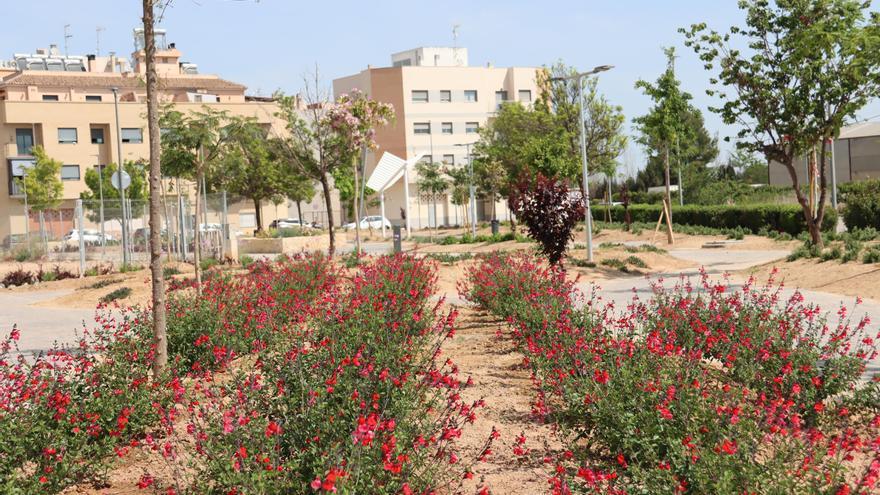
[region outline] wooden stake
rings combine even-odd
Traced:
[[[651,243],[653,244],[655,241],[656,235],[658,234],[660,226],[663,221],[665,214],[665,207],[664,207],[663,211],[662,209],[658,219],[652,239]],[[664,200],[664,205],[665,205],[665,201]]]
[[[668,244],[674,244],[674,240],[673,229],[671,219],[671,207],[665,199],[664,201],[664,210],[666,221],[667,226],[667,230]]]

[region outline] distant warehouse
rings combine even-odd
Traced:
[[[844,127],[841,131],[840,136],[834,143],[834,153],[837,182],[841,183],[880,178],[880,122],[864,122]],[[769,169],[769,184],[792,186],[790,174],[786,168],[779,163],[771,162]],[[796,171],[799,184],[806,184],[808,180],[808,160],[804,158],[796,162]],[[830,183],[830,172],[827,177]]]

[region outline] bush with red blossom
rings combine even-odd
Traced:
[[[508,199],[511,210],[526,227],[530,236],[538,242],[541,250],[551,264],[558,264],[564,255],[568,244],[573,239],[573,230],[579,220],[583,220],[585,208],[582,200],[572,195],[570,189],[563,181],[543,176],[539,173],[536,177],[522,177],[513,188]]]
[[[844,308],[833,325],[799,295],[784,300],[776,287],[757,288],[751,283],[739,288],[710,282],[706,275],[696,287],[683,282],[671,290],[658,285],[650,302],[634,302],[619,313],[580,293],[555,269],[547,268],[528,256],[489,256],[468,271],[468,282],[460,288],[465,297],[510,322],[511,337],[524,354],[539,387],[533,411],[556,423],[570,445],[550,481],[552,493],[877,493],[880,470],[880,422],[875,385],[861,384],[866,362],[876,356],[876,335],[868,335],[867,320],[852,322]]]

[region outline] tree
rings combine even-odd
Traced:
[[[220,163],[222,171],[216,178],[216,183],[232,193],[250,199],[254,205],[258,233],[263,231],[262,203],[267,200],[277,203],[283,201],[292,177],[287,172],[287,164],[283,162],[283,157],[276,151],[280,145],[275,141],[268,139],[267,132],[254,117],[233,117],[224,129],[228,140]]]
[[[319,81],[316,73],[314,83],[306,83],[304,91],[305,96],[304,107],[299,96],[276,95],[280,110],[277,115],[287,121],[289,136],[282,140],[285,161],[294,167],[295,172],[320,182],[326,203],[330,241],[329,251],[331,255],[335,252],[335,236],[330,189],[330,177],[345,177],[344,168],[356,168],[358,155],[366,148],[376,149],[375,134],[376,128],[385,124],[393,117],[393,109],[390,105],[374,101],[357,91],[339,97],[336,102],[329,104],[319,90]],[[352,184],[351,193],[356,194],[356,184]]]
[[[445,177],[440,164],[435,162],[427,162],[423,161],[416,164],[415,169],[417,173],[417,186],[420,194],[426,195],[430,198],[434,212],[434,229],[436,232],[437,226],[437,201],[438,197],[446,193],[450,185],[449,180]]]
[[[654,101],[654,105],[646,115],[633,119],[641,136],[636,139],[650,155],[648,177],[653,174],[661,163],[667,203],[671,206],[670,180],[671,154],[676,154],[676,160],[680,165],[683,160],[691,169],[694,176],[705,174],[701,181],[705,181],[708,174],[705,165],[717,156],[717,143],[710,137],[704,127],[702,113],[690,104],[692,96],[680,88],[680,81],[676,78],[674,69],[675,53],[674,48],[664,49],[667,59],[667,68],[654,84],[641,80],[637,81],[636,88],[641,90]]]
[[[113,184],[112,176],[118,169],[117,164],[111,163],[101,167],[88,169],[85,174],[84,179],[88,190],[80,193],[80,197],[84,202],[84,206],[89,212],[88,217],[91,222],[100,222],[101,199],[103,196],[104,218],[122,221],[122,205],[120,193]],[[131,216],[138,217],[142,215],[144,210],[144,204],[148,197],[148,190],[146,165],[142,160],[125,162],[123,169],[130,177],[131,183],[126,190],[126,199],[131,201]]]
[[[47,242],[45,231],[44,211],[58,207],[61,202],[63,191],[63,184],[60,177],[62,163],[49,157],[42,146],[34,146],[31,151],[35,159],[34,164],[23,169],[24,174],[22,178],[15,179],[18,184],[25,192],[24,200],[26,201],[29,216],[29,211],[37,211],[39,215],[40,233],[44,243]],[[31,221],[27,217],[26,222]]]
[[[504,168],[498,160],[476,160],[473,165],[474,181],[476,186],[482,197],[489,200],[492,204],[492,220],[497,220],[496,207],[496,203],[501,199],[505,186],[505,177]]]
[[[155,0],[143,0],[143,17],[146,67],[148,132],[150,143],[149,173],[150,195],[149,208],[151,285],[152,295],[153,329],[153,345],[155,354],[153,362],[153,374],[160,375],[167,363],[166,312],[165,304],[164,277],[161,256],[161,214],[160,210],[161,194],[161,178],[160,158],[161,150],[160,139],[157,77],[155,66],[154,7]]]
[[[468,206],[470,195],[470,174],[468,168],[464,167],[445,166],[442,172],[450,178],[450,199],[452,204],[462,209],[462,221],[461,225],[468,225]]]
[[[580,119],[583,114],[587,163],[591,173],[600,172],[609,177],[614,177],[617,165],[617,159],[626,148],[627,140],[623,127],[626,119],[620,106],[610,104],[598,90],[598,77],[589,77],[584,80],[584,109],[582,114],[579,88],[574,80],[555,80],[562,78],[569,77],[577,73],[576,69],[560,62],[544,72],[538,83],[548,89],[544,90],[545,97],[538,102],[537,108],[544,108],[551,104],[568,140],[571,160],[575,165],[568,178],[577,178],[583,192],[582,175],[582,159],[580,145]]]
[[[225,147],[231,134],[227,128],[229,117],[227,112],[215,110],[203,105],[203,110],[185,114],[169,106],[164,108],[159,119],[159,125],[162,129],[161,150],[161,161],[164,165],[166,175],[186,178],[195,181],[195,237],[194,262],[197,293],[201,293],[201,271],[200,267],[201,255],[201,198],[207,175],[211,174],[224,157]]]
[[[298,220],[303,221],[301,205],[302,202],[312,202],[316,191],[313,180],[304,175],[296,174],[291,174],[285,192],[286,197],[295,203],[297,208]],[[281,173],[290,173],[286,170]]]
[[[550,263],[556,266],[561,261],[568,244],[573,239],[573,230],[578,221],[585,216],[585,206],[583,201],[571,195],[569,188],[563,180],[545,177],[540,174],[536,177],[524,176],[519,180],[509,196],[509,204],[516,216],[526,225],[530,236],[540,244],[542,252],[547,256]]]
[[[764,0],[742,0],[739,4],[745,15],[745,26],[732,26],[726,33],[709,30],[704,22],[679,31],[686,36],[686,45],[694,50],[709,71],[716,72],[708,95],[720,98],[722,105],[710,109],[720,115],[726,124],[741,126],[737,135],[739,148],[762,154],[768,162],[776,162],[788,171],[814,245],[822,247],[821,227],[827,190],[827,157],[829,140],[838,136],[846,118],[851,117],[869,101],[880,95],[880,15],[870,11],[870,2],[859,0],[811,0],[776,2]],[[809,155],[818,175],[819,196],[816,202],[801,189],[795,161]],[[818,159],[812,159],[814,150],[818,150]]]

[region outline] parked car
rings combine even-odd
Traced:
[[[221,224],[215,223],[201,223],[200,226],[200,232],[210,232],[215,231],[220,232],[223,230]]]
[[[367,216],[360,220],[360,229],[380,229],[384,226],[389,229],[393,226],[388,219],[381,216]],[[348,230],[356,229],[355,221],[347,224],[343,225],[343,229]]]
[[[108,234],[103,234],[99,231],[91,229],[83,229],[83,240],[85,244],[92,245],[101,244],[102,242],[112,242],[113,240],[112,236]],[[80,239],[80,232],[76,228],[68,232],[63,238],[63,242],[66,244],[78,243]]]
[[[285,218],[283,219],[278,219],[271,222],[269,227],[277,229],[290,228],[314,228],[313,225],[303,221],[299,219],[291,218]]]

